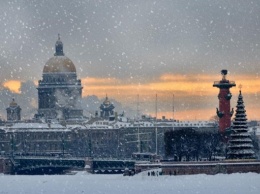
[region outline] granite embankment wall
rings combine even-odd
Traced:
[[[156,168],[161,168],[163,176],[164,175],[172,175],[203,174],[211,174],[211,175],[219,173],[223,173],[227,174],[234,173],[244,173],[251,172],[260,173],[260,161],[258,160],[247,160],[249,161],[241,160],[233,160],[235,161],[207,162],[171,162],[173,163],[168,162],[155,164],[136,164],[135,169],[137,173],[143,171]]]

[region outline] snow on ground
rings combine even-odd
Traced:
[[[48,175],[42,176],[6,175],[0,174],[0,194],[10,194],[14,193],[31,194],[41,193],[46,194],[56,193],[59,194],[65,193],[72,194],[82,193],[95,194],[123,194],[169,194],[177,193],[186,194],[193,194],[197,193],[202,194],[260,194],[260,174],[251,173],[239,174],[239,173],[227,175],[226,174],[208,175],[201,174],[197,175],[167,176],[147,176],[147,172],[130,177],[126,177],[121,175],[94,175],[81,172],[74,175]]]

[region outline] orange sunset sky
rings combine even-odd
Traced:
[[[165,116],[172,119],[174,113],[175,120],[176,119],[183,120],[209,120],[215,113],[215,109],[218,105],[218,101],[217,97],[219,89],[212,87],[213,81],[217,81],[221,79],[221,75],[216,73],[216,75],[177,75],[168,73],[161,76],[153,82],[141,83],[136,84],[114,78],[100,78],[90,77],[82,78],[83,92],[83,97],[90,95],[95,95],[102,99],[107,94],[109,98],[115,99],[120,102],[125,106],[131,106],[135,108],[137,105],[137,95],[139,95],[139,104],[141,112],[155,117],[155,105],[156,99],[155,95],[157,94],[157,99],[158,117]],[[260,99],[258,99],[259,91],[256,89],[260,88],[260,78],[246,75],[232,75],[233,74],[227,76],[238,85],[230,90],[233,95],[230,106],[235,107],[239,90],[238,86],[241,84],[248,117],[249,120],[260,119],[259,110],[259,103]],[[3,83],[3,86],[15,93],[20,93],[21,81],[17,80],[9,80]],[[173,105],[174,103],[174,112],[173,114]]]

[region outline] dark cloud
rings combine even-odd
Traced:
[[[235,72],[253,73],[259,70],[259,55],[260,25],[259,21],[260,5],[258,0],[247,2],[242,0],[236,1],[213,1],[209,0],[187,1],[172,1],[168,0],[156,1],[73,1],[66,0],[58,1],[42,1],[24,0],[18,1],[1,2],[0,15],[0,26],[1,56],[10,63],[1,63],[1,67],[5,74],[4,78],[18,77],[24,80],[29,79],[39,79],[41,75],[41,70],[44,64],[53,53],[53,48],[57,34],[61,33],[65,48],[65,53],[75,62],[80,76],[108,76],[122,78],[131,76],[141,80],[155,77],[166,72],[191,73],[200,73],[204,71],[212,73],[224,67]],[[33,75],[28,75],[28,69],[33,70]]]
[[[54,1],[48,0],[12,0],[0,2],[0,83],[10,79],[18,79],[24,82],[37,80],[41,79],[44,64],[54,54],[54,46],[58,33],[60,33],[64,44],[64,52],[72,60],[76,66],[79,78],[88,77],[114,77],[121,80],[132,80],[136,83],[142,83],[157,79],[164,73],[188,74],[218,74],[221,68],[225,68],[235,74],[247,74],[258,75],[260,71],[260,45],[260,4],[259,0],[246,1],[242,0],[221,0],[217,1],[207,0],[176,0],[144,1],[136,0],[128,1],[88,0],[84,1],[58,0]],[[10,101],[12,94],[6,90],[1,90],[3,97],[1,101],[5,104]],[[36,97],[35,89],[30,95]],[[19,96],[29,96],[25,93]]]

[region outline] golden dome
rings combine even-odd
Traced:
[[[14,99],[14,97],[12,101],[10,104],[11,107],[13,107],[17,106],[17,104]]]
[[[111,104],[111,103],[108,99],[107,94],[106,97],[103,103],[103,104],[107,106]]]
[[[74,64],[73,63],[68,57],[64,56],[55,56],[51,58],[46,62],[46,63],[43,69],[43,73],[76,73],[76,69]]]
[[[63,44],[61,40],[60,39],[60,34],[58,34],[58,40],[56,41],[55,48],[56,53],[55,51],[54,57],[50,58],[46,63],[43,69],[43,73],[76,73],[76,69],[74,64],[73,63],[69,58],[64,55],[63,50]]]
[[[109,100],[106,100],[102,103],[105,105],[110,105],[111,104]]]

